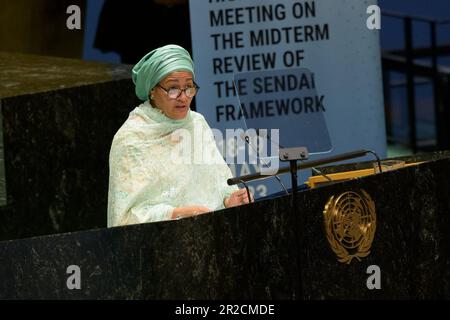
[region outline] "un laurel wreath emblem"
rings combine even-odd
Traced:
[[[339,262],[350,264],[354,257],[359,261],[364,257],[369,255],[376,228],[376,218],[375,205],[370,196],[365,191],[361,190],[358,192],[346,192],[336,197],[332,196],[328,201],[323,212],[324,216],[324,222],[327,239],[332,249],[337,256]]]

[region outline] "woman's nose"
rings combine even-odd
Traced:
[[[185,91],[182,91],[178,98],[177,99],[181,101],[186,101],[190,98],[186,95]]]

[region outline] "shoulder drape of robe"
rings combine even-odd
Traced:
[[[150,105],[148,101],[135,109],[114,137],[111,149],[109,162],[110,168],[108,202],[108,227],[166,220],[171,219],[173,208],[192,205],[205,206],[213,210],[223,209],[223,200],[238,188],[234,186],[228,186],[226,180],[232,176],[231,171],[217,148],[212,132],[203,116],[191,110],[184,120],[169,119]]]

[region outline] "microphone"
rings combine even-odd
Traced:
[[[272,140],[269,133],[266,131],[259,131],[259,129],[257,129],[257,134],[263,137],[264,137],[272,142],[277,144],[279,148],[280,149],[284,149],[284,147],[275,141]],[[333,180],[327,175],[322,172],[318,169],[314,167],[311,167],[311,170],[315,172],[323,177],[330,182],[331,182],[335,181]],[[305,161],[301,159],[300,159],[300,161]]]
[[[257,153],[257,151],[254,147],[250,142],[249,139],[250,141],[249,137],[242,132],[240,135],[241,139],[245,141],[252,149],[253,151]],[[276,173],[274,176],[279,183],[282,187],[286,194],[289,195],[289,193],[287,189],[283,183],[280,178]],[[266,168],[270,168],[269,164],[262,158],[259,158],[260,160]]]
[[[310,161],[305,162],[297,165],[297,169],[301,170],[314,167],[325,164],[342,161],[364,156],[368,153],[370,153],[377,157],[377,161],[380,166],[379,158],[374,151],[368,150],[358,150],[351,152],[340,154],[326,158]],[[243,176],[236,178],[231,178],[227,180],[228,185],[233,185],[241,182],[242,181],[253,181],[257,180],[266,179],[270,177],[270,176],[259,174],[261,173],[256,173]],[[279,168],[278,173],[286,173],[290,171],[290,167]]]

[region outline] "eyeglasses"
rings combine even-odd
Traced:
[[[199,88],[194,82],[194,86],[190,87],[187,87],[183,89],[177,88],[169,88],[167,89],[163,88],[160,84],[156,85],[161,88],[168,96],[168,97],[172,99],[176,99],[180,97],[180,96],[183,91],[188,98],[193,98],[196,94],[199,89]]]

